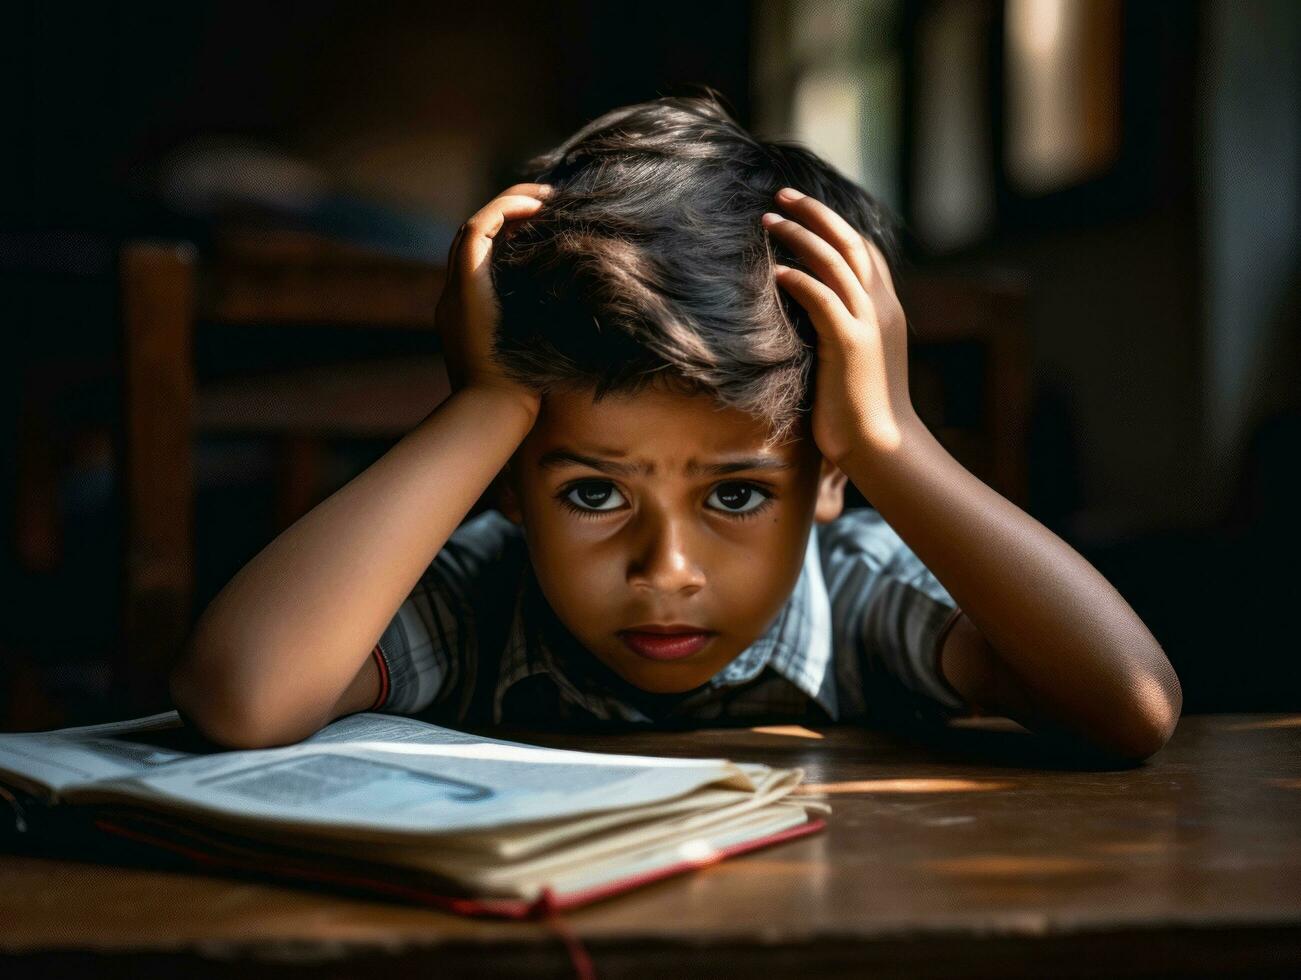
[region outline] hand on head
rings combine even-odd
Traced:
[[[490,263],[494,241],[512,222],[532,217],[540,211],[552,190],[547,184],[521,183],[509,187],[491,200],[460,226],[450,248],[447,264],[447,279],[436,309],[435,322],[442,345],[449,378],[454,391],[471,387],[490,388],[518,398],[536,415],[540,399],[535,391],[510,379],[498,366],[492,354],[493,343],[499,323],[500,307],[492,283]]]

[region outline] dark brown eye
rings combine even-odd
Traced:
[[[623,497],[610,482],[586,482],[573,487],[565,498],[581,510],[616,510],[623,502]]]
[[[747,513],[762,505],[768,498],[767,494],[751,484],[733,482],[721,484],[713,491],[707,501],[708,505],[722,511],[730,513]]]

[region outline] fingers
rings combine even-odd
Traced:
[[[876,247],[833,209],[822,202],[795,189],[787,187],[780,190],[775,198],[786,214],[833,246],[853,272],[861,287],[870,294],[874,280],[879,276],[869,252]]]
[[[806,310],[819,334],[825,336],[837,331],[843,316],[844,304],[836,292],[813,276],[800,270],[776,263],[775,270],[777,282],[784,289]]]
[[[521,220],[538,214],[552,190],[549,185],[531,183],[515,184],[491,200],[465,222],[458,231],[452,245],[452,254],[458,257],[458,262],[467,272],[479,268],[491,253],[492,242],[508,221]]]
[[[545,198],[551,195],[554,189],[551,185],[543,183],[524,182],[515,184],[501,192],[500,196],[521,194],[527,196],[539,198]]]
[[[494,238],[507,221],[530,217],[543,207],[544,202],[539,199],[523,195],[504,195],[494,199],[468,219],[464,226],[467,239],[472,240],[476,237]]]
[[[816,276],[838,296],[846,309],[855,317],[863,315],[870,305],[859,275],[849,264],[844,256],[833,244],[800,223],[769,212],[761,218],[769,233],[783,242],[793,254],[799,257]]]
[[[874,242],[865,240],[873,263],[881,280],[885,282],[893,294],[895,292],[892,275],[884,255]]]
[[[467,220],[466,225],[473,225],[477,223],[486,223],[494,227],[490,238],[499,230],[504,220],[515,220],[521,217],[526,217],[535,212],[554,190],[550,185],[535,183],[520,183],[511,186],[500,193]]]

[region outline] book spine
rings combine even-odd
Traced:
[[[475,898],[444,894],[411,882],[398,881],[392,874],[382,877],[357,870],[344,870],[319,861],[282,858],[272,864],[264,858],[232,854],[218,842],[205,843],[205,835],[192,829],[175,839],[100,817],[94,825],[102,833],[128,841],[148,851],[165,852],[188,865],[207,870],[341,888],[353,892],[376,895],[397,901],[432,906],[458,915],[521,919],[545,918],[626,892],[661,879],[679,875],[726,859],[824,830],[826,821],[819,819],[758,839],[720,849],[707,857],[677,863],[642,874],[627,877],[587,891],[558,896],[547,888],[534,900],[499,898]]]

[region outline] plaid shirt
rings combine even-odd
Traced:
[[[582,647],[557,619],[536,583],[519,528],[494,510],[480,515],[458,527],[399,609],[373,651],[381,676],[381,693],[371,709],[418,716],[443,724],[516,724],[585,723],[657,725],[798,720],[821,722],[866,719],[928,722],[966,713],[968,706],[942,676],[937,659],[942,641],[959,612],[952,597],[875,510],[852,510],[810,534],[803,569],[789,599],[762,636],[701,687],[681,694],[647,693],[626,682]]]

